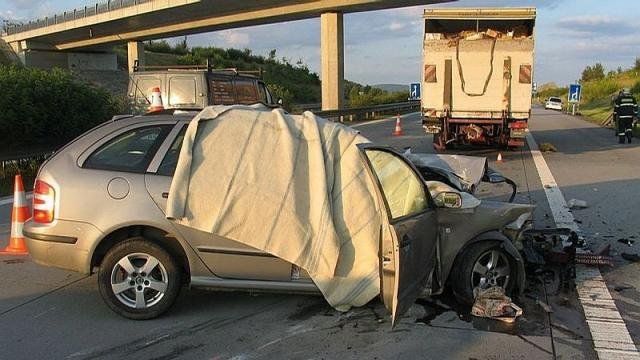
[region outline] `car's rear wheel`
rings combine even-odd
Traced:
[[[113,247],[106,255],[101,264],[98,274],[98,283],[101,296],[110,309],[120,315],[130,319],[141,320],[155,318],[168,310],[175,301],[180,290],[181,284],[180,268],[170,254],[160,246],[144,238],[136,237],[124,241]]]
[[[503,288],[508,295],[513,289],[517,278],[517,268],[511,255],[502,248],[499,242],[487,241],[483,241],[469,246],[460,256],[457,260],[452,271],[452,287],[457,299],[461,302],[468,304],[472,304],[474,300],[473,291],[475,287],[485,289],[496,286]]]

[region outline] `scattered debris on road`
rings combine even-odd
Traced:
[[[633,246],[633,245],[635,242],[636,241],[625,238],[621,238],[617,240],[618,242],[626,245],[630,247]]]
[[[546,313],[553,313],[553,310],[550,305],[542,301],[538,300],[536,300],[536,304],[540,306]]]
[[[472,315],[479,317],[485,317],[509,323],[513,322],[523,313],[521,308],[513,303],[510,297],[506,296],[503,288],[496,286],[486,289],[474,288],[475,304],[474,302],[472,309]]]
[[[640,256],[637,254],[626,253],[622,253],[621,256],[624,259],[631,262],[639,262],[640,260]]]
[[[633,286],[627,285],[617,285],[619,286],[615,286],[614,289],[617,292],[621,292],[625,290],[633,289]]]
[[[541,143],[539,146],[539,150],[542,152],[557,152],[557,149],[553,144],[549,143]]]
[[[583,209],[588,207],[586,201],[576,199],[572,199],[567,202],[567,208],[572,209]]]

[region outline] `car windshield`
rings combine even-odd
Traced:
[[[563,101],[559,98],[555,97],[553,97],[549,98],[550,103],[551,102],[560,103]]]

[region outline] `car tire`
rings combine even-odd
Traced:
[[[469,305],[473,304],[474,300],[473,291],[475,287],[488,288],[494,286],[499,286],[504,288],[507,295],[511,293],[514,288],[517,281],[517,267],[513,258],[502,246],[500,242],[496,241],[483,241],[472,244],[463,251],[458,257],[455,262],[452,270],[451,285],[455,296],[459,302]]]
[[[127,318],[137,320],[143,320],[155,318],[167,311],[174,303],[179,293],[181,286],[181,270],[172,256],[160,246],[142,237],[134,237],[119,243],[109,250],[101,263],[98,273],[98,285],[100,293],[107,306],[116,313]]]

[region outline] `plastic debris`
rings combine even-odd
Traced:
[[[621,256],[624,259],[631,262],[636,262],[640,261],[640,257],[638,254],[622,253]]]
[[[567,207],[571,209],[580,209],[587,208],[587,202],[582,200],[574,199],[572,199],[567,202]]]
[[[557,152],[557,149],[553,144],[549,143],[541,143],[539,147],[539,150],[542,152]]]
[[[626,290],[634,288],[632,287],[634,286],[626,285],[617,285],[619,286],[615,286],[614,289],[616,292],[620,292]]]
[[[508,323],[512,323],[523,313],[521,308],[513,303],[510,297],[506,296],[503,288],[497,286],[486,289],[474,288],[474,294],[475,300],[471,312],[473,316],[489,318],[501,321]]]
[[[618,242],[626,245],[632,247],[635,242],[635,241],[625,238],[621,238],[617,240]]]
[[[536,304],[540,306],[546,313],[553,313],[553,308],[552,310],[551,306],[544,302],[539,300],[536,300]]]

